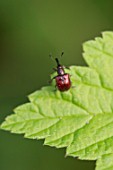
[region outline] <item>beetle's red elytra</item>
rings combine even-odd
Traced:
[[[66,91],[70,89],[71,85],[70,77],[69,74],[65,73],[67,74],[61,75],[56,76],[55,80],[56,78],[56,84],[57,88],[61,91]]]
[[[59,91],[63,92],[69,90],[71,86],[70,74],[66,73],[65,72],[64,68],[66,68],[60,64],[58,58],[55,58],[57,65],[57,67],[53,70],[57,71],[57,73],[58,75],[52,78],[51,81],[54,79],[56,80],[56,87],[57,87]],[[63,54],[64,53],[60,54],[63,55]]]

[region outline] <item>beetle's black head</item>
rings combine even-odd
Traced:
[[[57,65],[57,67],[61,66],[59,62],[58,58],[55,58]]]

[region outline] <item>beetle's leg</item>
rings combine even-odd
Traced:
[[[49,84],[51,84],[53,80],[54,79],[58,76],[54,76],[53,78],[49,80]]]
[[[53,68],[54,71],[57,71],[57,68]],[[54,73],[53,71],[50,75]]]
[[[54,90],[56,93],[57,89],[57,85],[55,85],[55,88]]]
[[[57,71],[57,68],[53,68],[54,71]]]
[[[76,86],[71,86],[71,88],[76,88]]]
[[[70,70],[70,67],[66,66],[61,66],[64,68],[65,70],[65,68]]]

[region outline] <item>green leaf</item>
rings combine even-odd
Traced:
[[[96,38],[95,40],[86,42],[83,46],[84,52],[83,56],[89,67],[83,67],[71,66],[69,72],[71,75],[72,87],[69,91],[65,92],[55,91],[53,86],[44,87],[40,90],[35,92],[29,96],[30,102],[18,107],[14,110],[14,114],[8,116],[1,126],[1,129],[8,130],[14,133],[25,134],[25,138],[38,139],[45,139],[44,144],[57,147],[58,148],[67,147],[66,151],[66,155],[77,157],[80,159],[89,160],[97,160],[96,170],[109,170],[113,169],[113,32],[104,32],[102,38]]]
[[[113,154],[106,154],[108,155],[103,155],[102,157],[98,159],[97,163],[97,167],[96,170],[113,170]]]

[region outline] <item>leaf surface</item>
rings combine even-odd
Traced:
[[[66,155],[77,157],[80,159],[89,160],[97,160],[96,170],[109,170],[113,169],[113,32],[104,32],[102,38],[97,38],[94,40],[86,42],[83,46],[84,52],[83,56],[89,67],[71,66],[70,71],[73,88],[66,92],[54,91],[54,87],[52,86],[43,87],[42,89],[35,92],[29,96],[30,102],[18,107],[14,110],[14,114],[8,116],[1,126],[2,129],[11,131],[13,133],[25,134],[25,138],[38,139],[45,139],[44,144],[57,147],[58,148],[67,147],[66,151]]]

